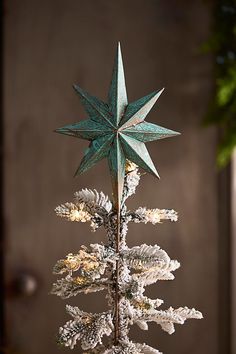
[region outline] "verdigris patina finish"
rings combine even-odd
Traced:
[[[77,85],[73,87],[79,95],[89,117],[88,119],[57,129],[56,132],[91,141],[89,146],[76,172],[76,176],[86,171],[103,158],[108,158],[112,181],[114,201],[115,205],[119,206],[122,194],[125,172],[125,162],[127,158],[146,171],[153,174],[154,176],[159,177],[158,173],[151,159],[145,144],[147,142],[178,135],[179,133],[145,121],[147,115],[163,91],[164,89],[154,92],[132,103],[128,103],[120,44],[118,44],[117,54],[115,60],[112,79],[108,96],[108,104],[97,98],[90,95]]]

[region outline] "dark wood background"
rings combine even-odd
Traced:
[[[211,8],[203,1],[120,0],[116,1],[100,0],[94,1],[64,0],[7,0],[4,9],[4,105],[3,126],[5,139],[4,148],[4,203],[6,280],[9,284],[21,274],[29,274],[37,280],[38,288],[32,296],[18,296],[11,293],[6,300],[8,353],[23,354],[62,353],[55,343],[55,336],[59,326],[69,319],[65,314],[65,303],[76,304],[83,309],[98,312],[107,307],[103,294],[89,295],[66,301],[48,295],[52,283],[55,279],[50,270],[56,261],[70,252],[76,252],[82,244],[104,241],[103,231],[91,234],[87,225],[69,223],[56,217],[53,210],[60,203],[71,200],[74,192],[84,187],[95,188],[110,194],[111,188],[106,163],[102,162],[83,176],[73,180],[73,174],[88,143],[54,134],[53,129],[85,117],[81,104],[72,89],[72,83],[78,83],[85,89],[101,98],[106,99],[117,41],[121,40],[129,100],[134,100],[154,90],[165,86],[166,90],[149,116],[148,120],[183,133],[180,137],[149,144],[149,149],[162,178],[158,183],[152,176],[145,175],[136,195],[129,203],[130,208],[142,206],[177,209],[180,219],[178,223],[168,223],[157,226],[131,225],[128,239],[130,245],[158,243],[171,257],[180,260],[182,267],[176,273],[175,281],[158,283],[147,290],[148,295],[166,300],[163,307],[188,305],[203,311],[204,319],[200,321],[189,321],[183,326],[176,326],[176,333],[172,336],[162,332],[159,327],[151,324],[149,332],[143,332],[134,326],[131,331],[131,337],[150,344],[165,353],[186,354],[215,354],[219,352],[219,343],[222,339],[219,330],[220,317],[219,300],[219,208],[218,179],[215,166],[215,157],[217,134],[215,129],[202,129],[202,121],[208,105],[213,85],[212,59],[201,53],[200,46],[209,37],[211,22]]]

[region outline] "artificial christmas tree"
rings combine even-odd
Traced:
[[[77,307],[67,306],[67,312],[74,318],[59,329],[59,343],[73,349],[79,340],[82,348],[86,353],[121,354],[129,353],[142,354],[161,353],[145,344],[135,343],[128,338],[129,326],[135,324],[144,330],[148,330],[148,322],[155,321],[162,329],[170,334],[174,332],[174,324],[183,324],[187,318],[202,319],[202,314],[194,309],[183,308],[162,310],[158,309],[163,302],[159,299],[152,300],[144,295],[145,287],[160,280],[174,280],[173,272],[181,265],[175,260],[171,260],[167,253],[157,245],[151,246],[145,244],[129,248],[126,241],[129,222],[157,224],[164,220],[177,221],[177,213],[173,210],[139,208],[135,211],[128,211],[126,204],[127,198],[134,194],[140,181],[139,167],[159,177],[144,143],[180,134],[173,131],[145,121],[146,117],[163,90],[157,91],[132,103],[128,104],[120,45],[118,47],[111,85],[109,92],[108,104],[88,94],[78,86],[74,86],[90,118],[55,130],[60,133],[88,140],[90,144],[78,169],[76,175],[86,171],[103,158],[107,157],[112,181],[113,197],[112,201],[100,191],[86,189],[75,193],[75,198],[73,202],[60,205],[56,209],[57,215],[76,222],[90,222],[93,232],[103,226],[107,235],[107,243],[82,246],[78,253],[69,255],[55,264],[54,273],[66,275],[53,284],[52,293],[66,299],[81,293],[107,291],[108,308],[106,312],[93,314],[82,311]],[[108,336],[108,340],[104,340],[104,336]]]

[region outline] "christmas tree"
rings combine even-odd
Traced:
[[[178,217],[174,210],[166,209],[148,209],[143,206],[131,212],[126,205],[127,199],[135,193],[141,177],[139,167],[159,178],[159,176],[144,143],[180,134],[173,131],[145,121],[147,115],[163,91],[156,91],[132,103],[128,104],[120,45],[118,47],[108,99],[108,104],[82,90],[78,85],[74,86],[89,117],[88,119],[57,129],[57,132],[90,141],[89,147],[76,172],[76,176],[86,171],[102,159],[107,158],[111,176],[113,196],[112,201],[101,191],[85,189],[75,193],[73,202],[64,203],[55,209],[57,215],[73,222],[89,222],[93,232],[103,226],[107,236],[107,243],[82,246],[78,253],[68,255],[56,263],[53,272],[63,276],[53,284],[52,293],[65,299],[84,293],[103,291],[107,293],[108,311],[101,313],[89,313],[67,304],[66,310],[72,319],[59,329],[58,343],[73,349],[79,340],[85,354],[129,354],[161,354],[158,350],[147,345],[131,341],[128,336],[130,326],[135,324],[144,330],[148,330],[148,323],[152,321],[160,325],[163,330],[170,334],[175,331],[174,324],[184,324],[186,319],[193,318],[198,319],[202,318],[201,312],[187,307],[160,309],[164,300],[147,298],[144,293],[146,286],[153,284],[160,280],[174,280],[173,272],[181,266],[178,261],[170,259],[167,253],[157,245],[152,246],[144,244],[130,248],[126,241],[129,222],[158,224],[164,220],[177,221]]]

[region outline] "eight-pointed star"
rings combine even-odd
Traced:
[[[72,136],[83,139],[89,140],[90,144],[76,172],[76,175],[85,172],[103,158],[107,158],[109,164],[112,180],[114,200],[117,207],[120,205],[122,195],[125,172],[125,165],[126,159],[128,159],[155,176],[159,177],[158,173],[151,159],[145,144],[147,142],[177,135],[180,133],[144,121],[147,115],[161,94],[163,90],[156,91],[132,103],[128,103],[120,44],[118,46],[108,100],[108,104],[95,97],[90,95],[78,86],[74,85],[75,89],[79,95],[89,117],[89,119],[83,120],[77,123],[65,126],[56,130],[56,132]]]

